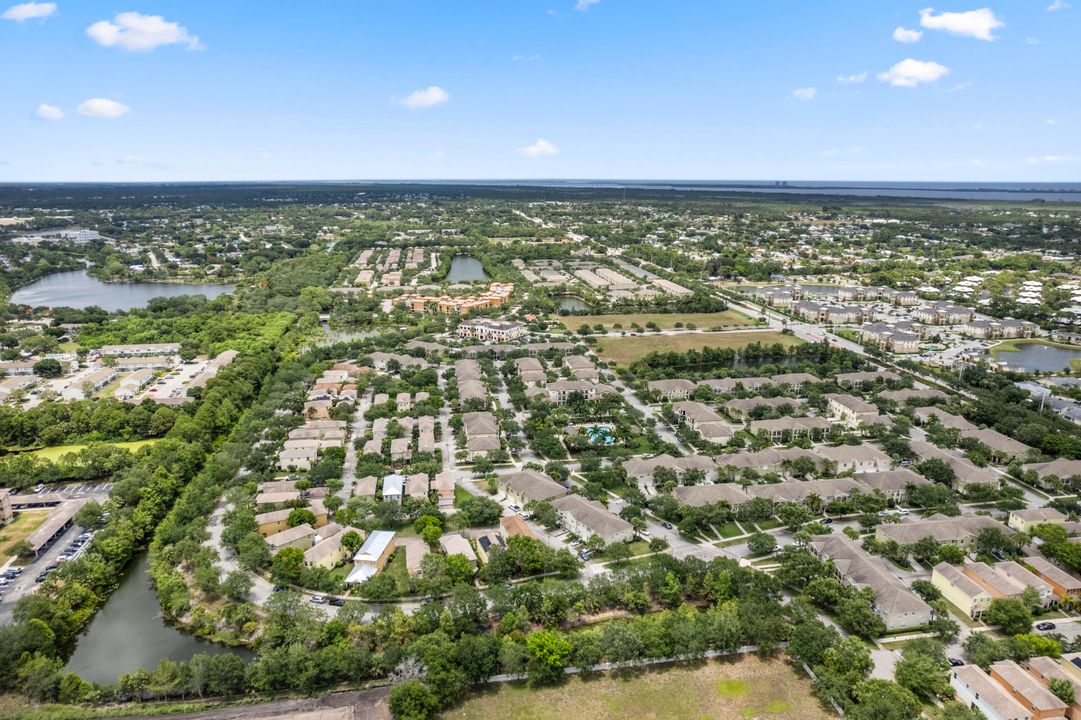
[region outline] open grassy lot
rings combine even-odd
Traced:
[[[35,456],[54,461],[66,454],[78,452],[90,446],[83,444],[78,444],[74,445],[68,445],[48,447],[31,452]],[[113,443],[108,443],[117,447],[125,448],[134,452],[143,446],[155,443],[156,439]]]
[[[598,355],[608,362],[629,363],[656,351],[668,351],[681,352],[708,347],[717,348],[739,348],[755,342],[766,344],[780,343],[787,347],[803,343],[798,338],[775,331],[757,332],[743,332],[735,331],[716,333],[690,333],[670,335],[651,335],[632,337],[608,337],[598,338]]]
[[[33,510],[20,511],[19,516],[9,524],[0,529],[0,563],[5,562],[11,555],[8,549],[25,538],[45,521],[51,511],[47,509]]]
[[[674,329],[677,322],[685,326],[690,323],[701,329],[724,326],[754,326],[754,320],[735,310],[727,310],[722,312],[708,313],[661,313],[627,314],[572,315],[559,317],[560,322],[569,329],[576,330],[584,323],[591,327],[598,323],[604,325],[607,330],[617,330],[614,325],[621,324],[623,329],[630,330],[634,322],[644,329],[647,323],[652,322],[662,329]]]
[[[637,720],[745,720],[752,718],[779,720],[823,720],[831,716],[824,712],[810,693],[810,682],[781,661],[765,661],[750,657],[731,663],[712,662],[699,665],[686,665],[633,674],[607,674],[590,679],[572,678],[561,686],[534,690],[523,684],[503,684],[473,696],[461,705],[442,713],[443,720],[487,720],[510,718],[518,720],[623,720],[628,717]]]

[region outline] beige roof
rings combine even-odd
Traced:
[[[721,483],[723,484],[684,486],[678,486],[673,489],[673,495],[681,502],[689,506],[699,507],[720,502],[727,502],[732,507],[740,506],[750,501],[751,497],[738,484],[732,483]]]
[[[1011,530],[1001,523],[987,516],[970,516],[948,517],[937,515],[926,519],[879,525],[876,529],[876,536],[880,539],[891,539],[902,545],[912,544],[925,537],[931,537],[942,543],[967,541],[977,535],[982,528],[993,527],[1007,534],[1014,534]]]
[[[906,468],[876,472],[856,473],[853,477],[870,488],[879,490],[885,493],[900,491],[904,490],[908,485],[928,485],[932,483],[922,476]]]
[[[1059,712],[1064,715],[1068,706],[1041,683],[1015,662],[1011,660],[1004,660],[991,664],[990,669],[991,673],[999,675],[1013,690],[1015,694],[1022,695],[1043,717],[1047,717],[1046,713],[1054,711]]]
[[[533,469],[525,469],[521,471],[500,477],[498,482],[508,490],[520,496],[528,502],[534,500],[541,501],[564,495],[570,492],[567,488],[543,474]]]
[[[1006,689],[996,682],[979,667],[974,665],[965,665],[960,667],[952,668],[952,674],[967,687],[1002,718],[1031,718],[1030,711],[1018,701],[1012,697]]]
[[[1034,570],[1038,575],[1046,578],[1069,591],[1074,591],[1081,590],[1081,581],[1069,573],[1041,557],[1035,556],[1025,557],[1023,562]]]
[[[609,511],[596,501],[590,501],[579,495],[567,495],[552,501],[552,505],[556,510],[568,514],[591,531],[604,539],[632,529],[629,523]]]
[[[853,540],[842,534],[812,536],[810,544],[816,553],[831,558],[839,573],[849,582],[858,587],[869,587],[874,594],[876,607],[884,614],[924,614],[930,617],[932,609],[902,581],[895,576],[880,558],[869,555]]]

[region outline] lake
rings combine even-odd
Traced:
[[[1060,372],[1068,370],[1072,359],[1081,358],[1081,348],[1066,348],[1037,342],[1019,344],[1017,351],[1005,350],[993,352],[994,358],[999,361],[1003,361],[1014,367],[1030,372]]]
[[[570,296],[558,297],[558,306],[560,310],[565,310],[569,312],[589,312],[593,309],[580,298]]]
[[[235,286],[228,284],[199,284],[144,282],[105,283],[91,276],[84,270],[56,273],[46,276],[29,285],[20,288],[9,298],[9,302],[37,307],[70,307],[79,309],[95,305],[111,312],[145,307],[152,298],[200,294],[210,299],[233,292]]]
[[[115,683],[119,675],[141,668],[154,669],[162,658],[177,661],[187,660],[199,653],[214,654],[234,652],[248,662],[253,656],[247,649],[227,647],[188,635],[165,623],[160,616],[160,604],[151,584],[147,556],[144,552],[135,560],[118,587],[95,617],[86,631],[78,640],[77,647],[66,668],[87,680],[102,683]]]
[[[471,282],[484,281],[490,279],[479,260],[469,255],[455,255],[452,259],[450,269],[446,277],[446,281],[454,283],[461,282]]]

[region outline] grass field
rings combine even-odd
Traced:
[[[29,510],[21,511],[15,520],[0,529],[0,563],[4,562],[12,555],[8,551],[10,547],[26,537],[44,522],[50,512],[47,508],[38,510]]]
[[[639,720],[747,720],[753,718],[777,720],[824,720],[831,716],[824,712],[810,693],[810,681],[798,675],[785,663],[748,657],[735,662],[687,665],[629,675],[609,674],[587,679],[573,678],[561,686],[534,690],[523,684],[502,684],[488,691],[474,695],[461,705],[442,713],[443,720],[487,720],[510,718],[517,720],[621,720],[628,718]]]
[[[723,326],[753,326],[755,321],[734,309],[721,312],[709,313],[665,313],[577,315],[562,316],[558,319],[567,329],[576,330],[584,323],[592,327],[598,323],[604,325],[607,330],[615,330],[614,325],[621,324],[623,329],[630,330],[634,322],[644,329],[647,323],[652,322],[662,329],[674,329],[677,322],[685,326],[690,323],[701,329]]]
[[[80,451],[90,446],[83,444],[76,445],[66,445],[49,447],[34,451],[30,454],[41,458],[54,461],[66,454]],[[146,445],[150,445],[158,441],[155,439],[146,440],[114,443],[107,443],[118,447],[125,448],[133,452]]]
[[[606,337],[598,339],[598,355],[606,361],[618,363],[630,363],[656,351],[668,351],[681,352],[708,347],[717,348],[740,348],[754,342],[771,345],[778,342],[787,347],[802,344],[801,340],[791,335],[785,335],[775,331],[757,332],[735,332],[718,333],[691,333],[671,335],[652,335],[632,337]]]

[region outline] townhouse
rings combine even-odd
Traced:
[[[633,528],[631,524],[609,511],[597,501],[588,500],[580,495],[566,495],[551,501],[552,506],[560,516],[562,526],[571,533],[583,539],[588,539],[594,535],[600,536],[606,544],[630,541],[633,537]]]
[[[907,468],[898,468],[900,469],[863,472],[858,472],[853,475],[854,479],[862,483],[871,490],[877,490],[881,492],[890,500],[897,503],[904,499],[910,486],[931,485],[931,481]]]
[[[505,498],[511,503],[523,508],[531,502],[538,501],[548,501],[569,493],[569,489],[540,472],[532,469],[524,470],[506,475],[500,476],[497,482]]]
[[[684,400],[690,397],[698,385],[690,380],[680,379],[667,379],[665,380],[648,381],[647,386],[650,393],[653,398],[660,398],[669,401]]]
[[[874,608],[889,630],[918,627],[928,625],[934,616],[932,608],[891,572],[882,559],[867,554],[856,542],[843,534],[813,536],[808,544],[808,548],[821,559],[829,559],[839,579],[843,582],[858,588],[870,588],[874,596]]]
[[[1042,557],[1036,556],[1025,557],[1023,563],[1038,577],[1050,586],[1053,593],[1061,600],[1081,596],[1081,581],[1069,573]]]

